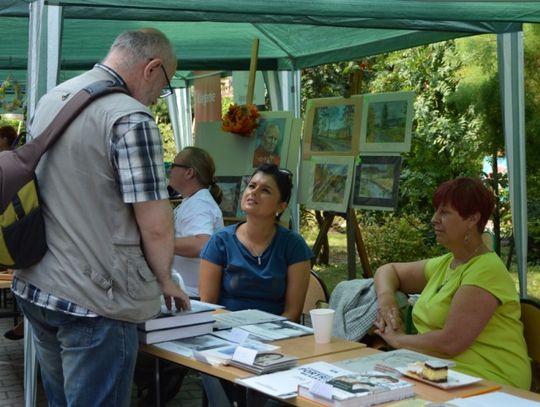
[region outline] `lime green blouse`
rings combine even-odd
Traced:
[[[426,265],[425,273],[427,284],[413,308],[413,321],[419,334],[443,328],[455,293],[461,286],[468,285],[480,287],[488,291],[497,298],[499,305],[491,319],[477,338],[467,350],[453,358],[457,364],[454,369],[460,372],[525,389],[529,389],[531,381],[531,370],[525,341],[523,335],[523,326],[520,320],[520,306],[519,297],[512,279],[503,263],[495,253],[488,253],[475,257],[453,270],[449,268],[453,257],[451,253],[429,260]]]

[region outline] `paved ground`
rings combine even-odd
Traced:
[[[24,406],[23,371],[24,370],[23,363],[24,357],[23,340],[13,341],[4,338],[3,333],[10,329],[13,324],[13,318],[0,318],[0,407],[19,407]],[[168,402],[166,407],[197,407],[202,406],[202,389],[200,380],[196,372],[190,371],[185,378],[181,389],[173,401]],[[38,382],[37,397],[36,407],[46,407],[47,403],[41,386]],[[139,402],[136,396],[136,389],[134,385],[132,406],[139,406]],[[11,309],[11,304],[8,302],[8,308]],[[0,307],[0,311],[6,311]]]

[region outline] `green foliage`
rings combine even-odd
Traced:
[[[391,262],[414,261],[424,258],[431,257],[444,252],[442,248],[436,244],[431,226],[414,215],[404,216],[399,218],[390,213],[382,216],[375,222],[373,218],[369,218],[369,213],[366,215],[359,216],[359,224],[361,229],[364,242],[369,257],[371,269],[374,271],[383,264]]]
[[[370,92],[413,90],[416,94],[414,109],[413,132],[410,153],[403,154],[404,160],[400,184],[400,200],[397,213],[414,213],[426,222],[431,215],[431,196],[437,185],[446,180],[465,175],[474,176],[479,175],[482,167],[482,159],[486,152],[479,133],[480,124],[472,105],[460,106],[453,100],[460,79],[458,75],[461,64],[453,41],[449,41],[415,48],[390,54],[378,59],[372,68],[376,74],[370,84]]]
[[[150,109],[158,125],[162,138],[162,144],[164,152],[164,162],[173,162],[176,155],[176,145],[168,111],[167,104],[162,99],[158,99],[158,102],[150,107]]]

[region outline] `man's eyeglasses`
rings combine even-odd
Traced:
[[[164,67],[165,66],[161,65],[160,66],[165,77],[166,78],[167,86],[162,89],[161,90],[159,97],[162,98],[168,97],[174,93],[174,91],[172,87]]]
[[[176,167],[188,169],[191,168],[191,167],[187,165],[181,164],[172,163],[171,166],[172,167]]]

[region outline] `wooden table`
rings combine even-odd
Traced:
[[[285,354],[289,354],[299,357],[299,364],[304,360],[310,360],[314,357],[320,358],[342,352],[365,348],[366,344],[334,338],[329,344],[319,344],[315,343],[313,335],[293,338],[272,342],[272,344],[280,345],[281,351]],[[139,350],[165,360],[180,364],[196,370],[205,373],[230,381],[241,378],[252,376],[253,374],[244,370],[230,366],[212,366],[198,361],[190,357],[185,356],[162,349],[152,345],[140,344]]]
[[[363,344],[335,338],[328,344],[316,344],[313,335],[295,338],[274,342],[280,346],[283,353],[298,356],[300,365],[320,361],[334,362],[371,355],[380,351],[367,347]],[[140,350],[161,359],[165,359],[220,378],[233,382],[237,379],[252,376],[252,373],[230,366],[211,366],[189,357],[184,356],[149,345],[140,344]],[[448,390],[441,389],[407,378],[403,378],[415,384],[416,398],[437,402],[443,402],[454,398],[465,397],[497,384],[486,380],[460,388]],[[540,394],[515,388],[504,384],[500,390],[523,398],[540,402]],[[302,398],[280,400],[295,406],[308,407],[316,407],[321,405]],[[389,402],[380,406],[388,406],[396,402]]]
[[[444,390],[409,378],[403,377],[403,379],[415,384],[415,392],[417,398],[434,402],[444,402],[456,398],[471,396],[484,389],[495,386],[500,384],[487,380],[483,380],[477,383],[454,389]],[[372,348],[363,348],[340,352],[320,357],[315,357],[303,360],[302,364],[323,360],[332,363],[343,360],[359,358],[381,352]],[[540,402],[540,394],[520,389],[507,385],[503,385],[498,391],[502,391],[523,398]],[[299,406],[320,406],[308,400],[295,398],[293,404]],[[397,402],[394,401],[389,403],[381,404],[381,406],[387,406]]]

